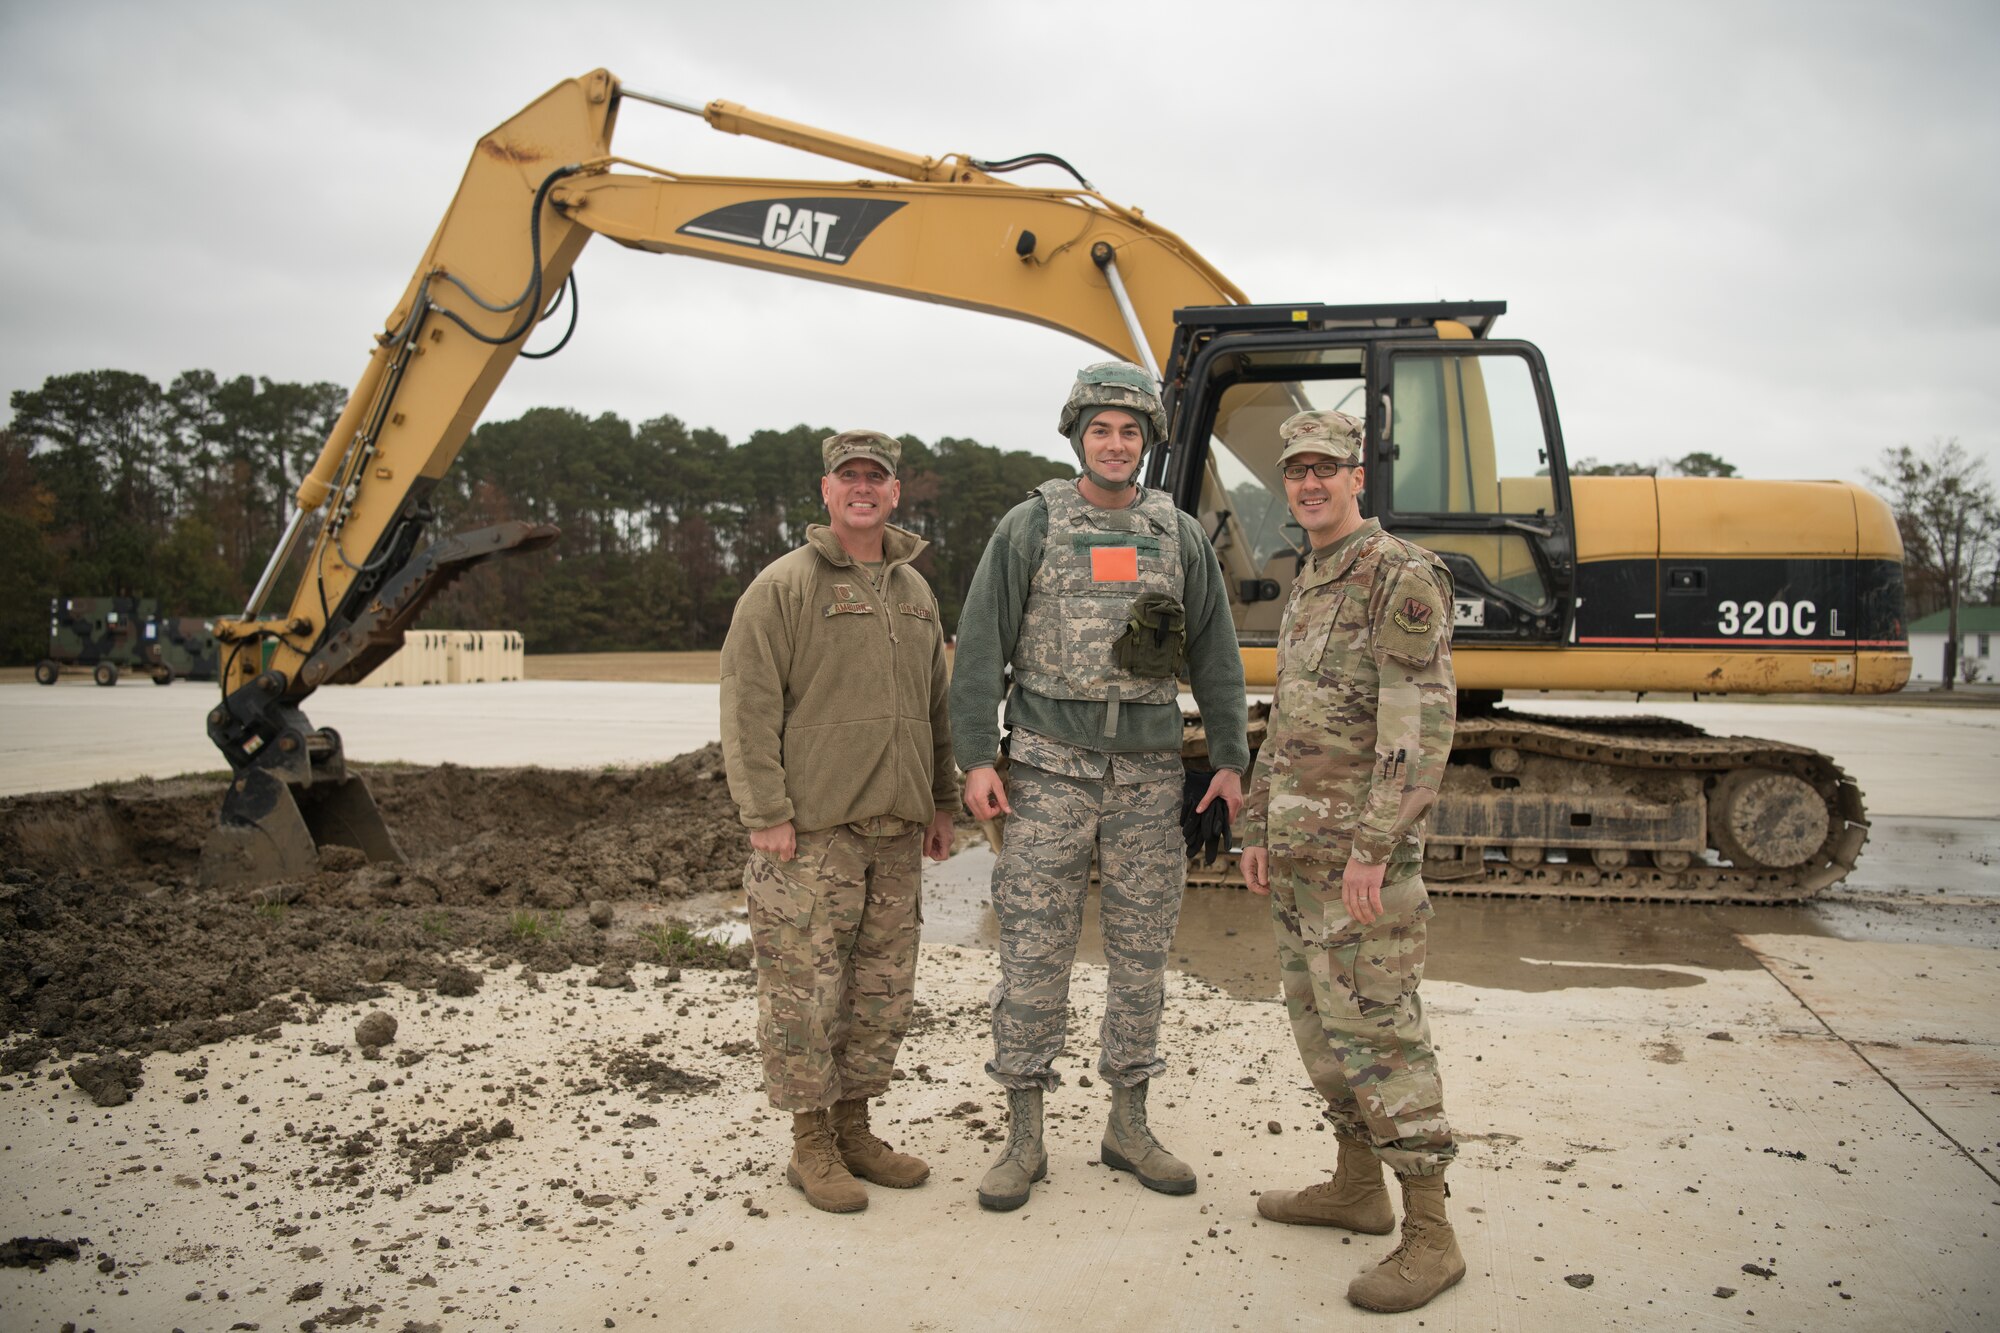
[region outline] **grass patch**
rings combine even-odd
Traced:
[[[653,951],[655,961],[665,964],[717,969],[735,966],[730,947],[695,933],[683,924],[663,924],[641,928],[637,937]]]
[[[509,931],[516,939],[527,940],[548,938],[552,940],[562,938],[566,932],[566,920],[558,913],[541,914],[530,910],[522,909],[512,912],[509,918]]]
[[[425,935],[431,938],[449,940],[453,934],[453,925],[449,913],[442,911],[430,911],[422,914],[419,921],[420,928]]]
[[[282,900],[266,899],[258,903],[253,910],[258,917],[275,924],[281,924],[288,914],[288,904]]]

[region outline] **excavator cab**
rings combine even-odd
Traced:
[[[1442,556],[1453,576],[1456,644],[1557,644],[1570,632],[1576,571],[1574,526],[1555,406],[1543,357],[1530,343],[1484,338],[1504,302],[1413,305],[1196,307],[1176,311],[1176,340],[1167,373],[1170,441],[1152,460],[1148,483],[1167,489],[1211,533],[1230,584],[1239,641],[1252,651],[1275,646],[1280,614],[1308,548],[1288,511],[1276,463],[1279,424],[1298,410],[1338,409],[1365,420],[1368,463],[1364,512]]]

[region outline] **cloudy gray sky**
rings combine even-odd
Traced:
[[[166,380],[185,368],[351,384],[483,133],[561,79],[606,65],[631,86],[696,103],[718,98],[925,154],[1054,152],[1191,243],[1258,301],[1508,300],[1499,332],[1537,342],[1551,364],[1572,457],[1644,461],[1706,448],[1755,477],[1859,477],[1885,447],[1952,435],[1988,459],[2000,449],[2000,10],[1990,3],[1163,3],[564,3],[129,4],[0,2],[0,147],[10,176],[0,203],[0,388],[34,388],[48,375],[113,366]],[[1085,344],[1026,324],[691,260],[640,255],[600,241],[578,263],[585,320],[568,351],[512,372],[487,416],[548,404],[642,419],[668,412],[739,439],[757,427],[860,425],[1064,454],[1052,423]],[[690,117],[628,104],[615,149],[674,170],[841,179],[856,170],[711,131]]]

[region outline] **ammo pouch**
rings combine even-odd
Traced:
[[[1125,628],[1113,645],[1113,656],[1118,665],[1135,676],[1158,679],[1180,677],[1186,665],[1186,620],[1183,605],[1172,596],[1158,591],[1148,591],[1135,598],[1128,610]]]

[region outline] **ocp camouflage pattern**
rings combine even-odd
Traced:
[[[1326,1117],[1338,1132],[1373,1145],[1378,1155],[1398,1174],[1427,1175],[1443,1170],[1457,1152],[1444,1109],[1441,1079],[1418,989],[1427,952],[1427,924],[1433,914],[1421,876],[1409,875],[1383,884],[1383,915],[1366,927],[1352,920],[1343,906],[1339,867],[1316,861],[1274,859],[1271,866],[1272,910],[1284,998],[1295,1041],[1313,1085],[1327,1101]]]
[[[797,856],[786,863],[753,850],[744,877],[758,985],[758,1035],[768,1097],[777,1109],[793,1112],[816,1110],[843,1100],[880,1095],[887,1090],[914,1008],[914,977],[921,928],[920,871],[922,825],[885,816],[797,835]]]
[[[990,995],[995,1052],[986,1072],[1005,1087],[1052,1089],[1061,1083],[1052,1063],[1062,1054],[1069,1011],[1069,983],[1088,887],[1093,848],[1100,862],[1100,922],[1108,972],[1106,1010],[1100,1027],[1098,1071],[1111,1084],[1130,1087],[1165,1072],[1158,1048],[1167,962],[1182,900],[1187,861],[1176,816],[1182,788],[1178,772],[1131,783],[1075,778],[1030,767],[1016,748],[1007,780],[1013,810],[991,884],[999,927],[1001,979]]]
[[[1371,519],[1351,538],[1312,558],[1297,579],[1281,621],[1277,681],[1265,742],[1259,751],[1242,821],[1243,846],[1266,846],[1272,855],[1342,865],[1351,857],[1365,864],[1387,864],[1391,880],[1421,868],[1424,832],[1448,759],[1456,718],[1450,644],[1450,578],[1436,555],[1381,530]]]
[[[1279,426],[1281,449],[1278,460],[1281,464],[1294,455],[1309,452],[1318,453],[1338,461],[1355,461],[1361,458],[1364,441],[1363,424],[1358,418],[1336,410],[1308,410],[1295,413]]]

